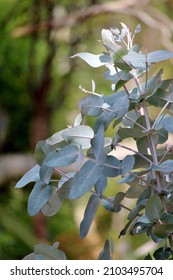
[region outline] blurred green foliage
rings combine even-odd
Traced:
[[[139,22],[143,29],[141,40],[142,44],[149,50],[160,48],[161,43],[160,30],[152,30],[155,26],[139,17],[138,9],[147,15],[155,8],[162,14],[168,16],[171,22],[173,5],[172,0],[157,1],[152,0],[143,6],[136,4],[129,15],[127,11],[107,14],[102,13],[97,16],[91,16],[73,26],[63,24],[63,28],[53,30],[51,24],[39,29],[39,24],[43,22],[51,22],[53,18],[58,24],[63,23],[77,12],[82,11],[95,4],[107,4],[105,0],[38,0],[0,0],[0,104],[0,151],[2,155],[10,153],[33,152],[35,142],[50,135],[72,123],[78,111],[77,102],[83,94],[78,88],[80,84],[90,91],[91,85],[91,80],[93,76],[97,86],[96,91],[104,94],[109,93],[110,88],[102,78],[104,74],[102,68],[96,75],[95,70],[78,60],[72,61],[69,57],[75,53],[88,50],[93,53],[102,52],[102,48],[98,41],[100,37],[98,35],[102,28],[107,28],[119,25],[119,21],[124,21],[133,29]],[[34,221],[29,218],[25,208],[28,195],[26,191],[14,190],[15,178],[5,183],[0,189],[1,194],[0,199],[0,259],[20,259],[32,250],[32,245],[38,239],[34,235],[33,225]],[[70,258],[81,258],[86,252],[84,243],[82,240],[83,248],[77,253],[72,243],[77,242],[78,230],[74,217],[75,205],[67,204],[56,217],[50,218],[46,221],[49,242],[60,240],[68,242],[68,253]],[[104,214],[100,208],[97,220],[97,230],[103,240],[111,224],[111,233],[117,241],[118,233],[114,234],[113,217],[108,213]],[[136,247],[129,237],[128,246],[124,249],[128,254],[127,258],[131,258]],[[34,127],[41,115],[41,123],[47,129],[43,132],[40,124],[37,136]],[[117,252],[117,258],[121,258],[123,254]],[[72,236],[71,244],[69,236],[69,231]],[[167,67],[168,75],[171,67]],[[144,243],[140,238],[139,243]],[[42,111],[38,112],[41,106]]]

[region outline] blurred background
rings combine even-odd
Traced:
[[[73,123],[75,116],[79,113],[77,103],[83,95],[79,88],[79,84],[87,89],[91,90],[91,79],[95,80],[97,93],[110,94],[111,84],[103,78],[105,69],[93,69],[84,62],[77,59],[70,60],[70,56],[78,52],[86,51],[97,54],[103,51],[103,46],[97,41],[101,39],[100,33],[103,28],[120,27],[120,22],[124,22],[132,30],[140,23],[143,31],[137,35],[137,43],[141,43],[143,51],[153,51],[159,49],[165,49],[173,51],[173,0],[119,0],[115,1],[89,0],[0,0],[0,259],[21,259],[27,254],[33,251],[33,245],[40,242],[60,242],[60,248],[64,250],[67,255],[68,259],[96,259],[107,236],[115,241],[115,259],[126,259],[141,258],[153,249],[153,245],[145,236],[134,238],[129,236],[118,238],[119,232],[126,223],[126,214],[125,210],[115,215],[105,211],[100,205],[96,218],[88,235],[83,241],[79,239],[79,226],[88,197],[72,202],[66,202],[54,217],[45,218],[40,214],[33,218],[29,217],[27,213],[27,199],[32,186],[22,189],[14,189],[15,183],[24,173],[34,165],[34,149],[37,142],[48,137],[59,130]],[[164,77],[172,78],[172,60],[157,66],[158,68],[165,67]],[[120,190],[115,181],[109,181],[110,195]],[[86,120],[91,124],[92,120]]]

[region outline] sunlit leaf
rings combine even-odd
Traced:
[[[73,58],[78,57],[82,59],[92,67],[96,68],[107,64],[112,64],[112,60],[110,56],[107,54],[101,54],[97,55],[85,52],[80,52],[82,53],[78,53],[70,57]]]
[[[38,181],[40,177],[39,173],[40,169],[40,167],[38,164],[34,166],[34,167],[24,174],[24,175],[17,183],[15,187],[16,188],[20,188],[25,187],[28,183],[33,182],[34,182]]]
[[[38,244],[34,246],[34,251],[36,255],[41,255],[45,257],[44,259],[49,260],[66,260],[66,256],[64,252],[58,249],[57,249],[54,247],[47,244]]]

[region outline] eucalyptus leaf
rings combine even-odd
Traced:
[[[134,156],[128,155],[122,160],[122,162],[121,175],[124,175],[128,173],[132,170],[134,166],[135,160]]]
[[[57,151],[54,151],[48,154],[43,163],[47,166],[50,167],[58,167],[67,166],[76,161],[76,160],[78,156],[78,150],[77,146],[73,145],[67,145],[60,150],[56,152]]]
[[[15,187],[16,188],[20,188],[24,187],[29,183],[31,182],[35,182],[39,180],[40,179],[39,170],[40,172],[40,167],[38,164],[36,165],[27,172],[24,175],[17,183]]]
[[[109,240],[105,240],[107,241],[105,242],[103,250],[101,251],[99,255],[98,260],[112,260],[113,258],[112,253],[113,255],[113,250],[114,249],[110,248],[110,245]]]
[[[155,235],[159,238],[164,239],[168,237],[169,235],[173,233],[173,224],[159,224],[161,225],[156,225],[153,229],[152,231],[154,235]]]
[[[47,244],[38,244],[34,246],[34,251],[36,255],[41,255],[45,257],[44,259],[49,260],[66,260],[66,256],[64,252],[58,249],[57,249],[54,247]]]
[[[62,136],[66,142],[67,142],[72,145],[76,145],[78,147],[82,146],[82,149],[86,149],[90,147],[91,146],[90,142],[94,135],[93,129],[89,126],[85,125],[81,125],[79,126],[73,127],[63,132]]]
[[[173,117],[170,116],[170,117],[165,118],[162,122],[162,124],[165,130],[169,132],[169,133],[173,133]]]
[[[101,195],[106,188],[107,184],[107,177],[103,175],[102,175],[95,184],[94,187],[95,190],[98,195]]]
[[[151,196],[148,200],[147,205],[146,203],[145,214],[146,216],[151,223],[153,223],[160,219],[164,211],[164,208],[162,203],[161,200],[158,195],[155,195]]]
[[[62,205],[63,201],[62,197],[59,196],[58,192],[58,188],[56,187],[52,187],[52,193],[49,199],[45,205],[41,208],[42,213],[46,216],[52,216],[56,214],[60,209]]]
[[[78,57],[82,59],[92,67],[96,68],[107,64],[112,64],[112,60],[110,56],[107,54],[101,54],[97,55],[85,52],[80,52],[82,53],[78,53],[70,57],[73,58]]]
[[[89,230],[95,216],[96,212],[98,208],[100,198],[96,195],[94,194],[93,193],[89,199],[88,203],[86,207],[83,219],[80,225],[80,236],[81,238],[85,238],[88,233]]]
[[[103,165],[105,161],[106,157],[106,154],[104,148],[104,127],[102,123],[101,125],[97,131],[97,133],[93,136],[95,137],[91,140],[91,144],[93,148],[93,153],[98,163],[98,164]]]
[[[28,207],[27,205],[29,215],[31,216],[35,216],[47,202],[51,196],[52,192],[52,188],[50,185],[46,185],[40,181],[38,181],[34,186],[34,187],[29,196],[28,201]]]
[[[70,187],[69,196],[68,194],[69,199],[76,199],[83,196],[85,194],[90,191],[90,190],[95,184],[98,180],[102,174],[102,168],[93,161],[92,160],[88,160],[82,167],[79,172],[76,173],[73,178],[71,182]]]
[[[97,116],[102,113],[102,107],[104,103],[104,101],[102,97],[97,95],[90,95],[80,100],[78,104],[82,114],[84,115]]]

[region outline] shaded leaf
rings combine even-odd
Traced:
[[[25,187],[28,183],[33,182],[35,182],[39,180],[40,179],[39,170],[40,172],[40,167],[38,164],[34,166],[34,167],[24,174],[24,175],[17,183],[15,187],[16,188],[20,188]]]
[[[63,200],[58,194],[58,188],[56,187],[52,187],[52,192],[51,196],[47,202],[41,209],[42,213],[46,216],[52,216],[56,214],[60,209],[62,205],[63,201]]]
[[[167,248],[162,247],[158,249],[153,253],[154,258],[157,260],[165,260],[170,259],[168,258],[172,255],[172,251],[171,248],[167,247]]]
[[[92,194],[89,199],[88,203],[86,207],[83,219],[80,225],[80,236],[81,238],[85,238],[88,233],[89,230],[95,216],[96,212],[98,208],[100,198],[97,195],[93,194]]]
[[[52,188],[50,185],[46,185],[39,181],[34,185],[34,187],[29,196],[28,201],[28,205],[27,207],[29,215],[32,216],[36,215],[47,202],[48,201],[50,197],[52,192]]]
[[[113,204],[114,208],[114,212],[119,212],[121,209],[121,205],[120,204],[123,199],[124,199],[125,195],[125,193],[123,192],[118,192],[115,197],[114,200],[114,206]]]
[[[160,199],[159,196],[155,195],[151,196],[148,200],[147,205],[146,203],[145,214],[146,216],[151,223],[153,223],[160,219],[164,211],[164,208]]]
[[[156,225],[153,229],[152,231],[154,235],[155,235],[159,238],[164,239],[168,237],[169,235],[173,233],[173,224],[159,224],[161,225]]]
[[[110,248],[109,240],[105,240],[107,241],[105,242],[103,250],[101,251],[99,255],[98,260],[112,260],[113,258],[112,254],[114,253],[112,252],[113,250],[114,249]]]

